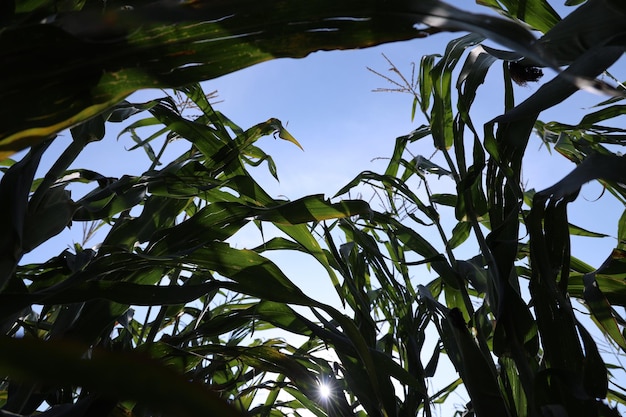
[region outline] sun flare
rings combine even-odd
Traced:
[[[326,399],[330,397],[331,393],[331,390],[328,384],[322,383],[320,383],[319,386],[319,394],[322,399]]]

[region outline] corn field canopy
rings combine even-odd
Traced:
[[[0,0],[0,97],[5,106],[0,123],[0,415],[59,417],[102,416],[343,416],[616,417],[626,412],[626,317],[626,210],[615,226],[616,245],[599,265],[587,265],[571,247],[572,236],[593,241],[604,236],[589,225],[572,225],[567,219],[583,184],[599,180],[609,198],[626,205],[626,162],[620,149],[626,138],[623,75],[607,73],[626,48],[626,4],[616,0],[567,1],[570,13],[562,18],[548,0],[479,0],[471,13],[437,0],[185,1]],[[294,200],[270,195],[254,175],[261,166],[278,178],[276,163],[257,141],[267,135],[299,148],[298,136],[275,117],[245,129],[219,111],[199,83],[278,57],[302,58],[314,51],[351,49],[432,36],[440,32],[461,32],[440,54],[411,57],[419,64],[411,81],[398,70],[395,85],[413,96],[412,115],[419,128],[389,141],[389,162],[383,172],[364,171],[329,198],[316,193]],[[146,155],[141,175],[108,176],[75,162],[90,144],[104,139],[114,122],[137,144],[130,151]],[[271,259],[273,254],[306,256],[321,266],[341,303],[338,307],[308,294]],[[528,143],[541,144],[556,158],[565,157],[575,164],[543,190],[525,189],[522,176]],[[542,112],[560,105],[580,88],[604,95],[577,124],[541,119]],[[45,262],[25,263],[24,255],[37,252],[69,227],[83,227],[101,240],[91,249],[84,242],[61,246]],[[481,87],[502,92],[500,116],[479,126],[473,119]],[[126,100],[131,93],[147,88],[171,89],[161,97],[139,104]],[[244,249],[235,242],[251,228],[264,238],[261,245]],[[61,155],[52,157],[49,148],[60,132],[73,138]],[[542,82],[526,100],[516,101],[517,85]],[[378,198],[367,201],[347,197],[368,188]],[[416,154],[417,142],[431,144],[433,157]],[[442,176],[456,184],[446,192],[435,191]],[[490,71],[501,73],[496,85],[483,86]],[[174,141],[185,150],[166,159]],[[555,70],[551,80],[541,78],[545,67]]]

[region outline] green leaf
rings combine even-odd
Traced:
[[[174,413],[181,416],[213,415],[230,416],[242,416],[215,393],[164,366],[148,357],[137,353],[119,352],[109,352],[90,346],[67,341],[43,341],[32,339],[18,339],[3,337],[0,341],[0,349],[4,353],[0,359],[0,371],[4,374],[21,381],[40,382],[51,384],[78,386],[124,399],[144,402],[162,411]]]
[[[33,204],[29,204],[29,209],[26,215],[22,247],[25,252],[29,252],[70,225],[77,205],[71,200],[69,191],[67,191],[62,187],[55,187],[48,190],[37,206],[33,208]]]
[[[436,203],[447,206],[451,207],[455,207],[457,204],[457,196],[453,194],[447,194],[444,193],[440,194],[432,194],[430,198],[431,203]]]
[[[555,25],[539,39],[540,43],[545,46],[561,65],[573,62],[583,55],[586,51],[602,49],[602,46],[610,44],[618,33],[623,34],[623,21],[626,14],[626,10],[622,2],[609,0],[598,0],[594,1],[587,1]]]
[[[471,223],[462,221],[457,223],[453,230],[452,235],[448,243],[449,248],[453,249],[457,247],[467,240],[470,234],[471,230]]]
[[[316,50],[356,48],[424,36],[422,31],[413,29],[419,23],[448,30],[475,31],[542,63],[547,60],[531,33],[519,25],[500,18],[469,13],[435,0],[386,4],[379,2],[344,1],[338,9],[336,2],[325,0],[305,5],[297,1],[260,3],[250,0],[239,0],[225,4],[202,1],[191,7],[187,4],[146,3],[127,10],[110,9],[103,13],[76,11],[55,17],[52,23],[35,25],[15,23],[0,33],[0,49],[4,65],[0,71],[0,100],[12,104],[12,112],[0,118],[0,160],[27,146],[104,112],[138,89],[171,87],[214,78],[277,57],[303,57]]]
[[[12,165],[0,181],[0,201],[12,203],[0,205],[0,243],[0,292],[6,286],[23,254],[22,247],[25,223],[28,206],[28,198],[34,176],[42,155],[51,142],[48,142],[34,148],[20,161]]]
[[[297,242],[301,249],[300,250],[306,251],[314,257],[324,268],[327,272],[335,288],[339,288],[340,284],[334,269],[331,267],[329,258],[320,245],[320,243],[311,232],[307,225],[301,224],[296,225],[276,224],[277,228],[285,233]]]
[[[76,202],[78,207],[74,214],[73,219],[79,221],[103,219],[108,218],[120,212],[131,208],[143,201],[146,197],[147,187],[142,183],[140,178],[128,176],[123,177],[89,193]]]
[[[579,236],[592,237],[599,238],[608,237],[608,235],[591,231],[585,229],[581,227],[571,224],[569,226],[569,231],[571,235]]]
[[[441,334],[446,351],[457,353],[451,359],[456,369],[459,373],[472,400],[472,406],[477,415],[493,416],[509,414],[501,394],[498,383],[493,372],[493,367],[483,355],[475,341],[470,334],[459,310],[454,308],[446,314],[446,318],[441,321]]]
[[[451,95],[452,72],[466,48],[475,45],[484,39],[482,35],[471,34],[450,42],[447,47],[444,55],[433,68],[430,74],[432,78],[433,90],[433,108],[431,114],[431,128],[435,146],[438,149],[449,149],[452,145],[454,137],[453,128],[452,102]]]
[[[141,214],[137,217],[118,220],[104,240],[103,246],[114,246],[120,248],[125,248],[130,252],[136,243],[144,243],[151,240],[153,236],[156,232],[173,226],[177,217],[187,206],[189,202],[184,200],[171,198],[167,199],[158,195],[153,195],[145,202]]]
[[[585,361],[583,367],[583,383],[586,390],[589,395],[594,398],[606,398],[608,390],[608,374],[606,366],[599,352],[596,344],[591,335],[583,326],[579,324],[578,329],[582,339],[585,351]]]
[[[452,173],[451,172],[432,162],[426,158],[420,155],[418,155],[413,159],[412,164],[420,171],[427,173],[435,174],[439,177],[443,176],[447,176],[452,177]]]
[[[242,250],[231,248],[228,244],[216,242],[207,244],[185,255],[180,261],[195,265],[207,271],[214,271],[237,282],[239,291],[258,298],[274,301],[306,305],[311,304],[311,299],[304,294],[299,288],[290,281],[274,263],[251,250]],[[170,254],[164,254],[160,256],[167,256]]]
[[[338,196],[347,193],[352,188],[361,184],[361,182],[380,181],[386,188],[388,187],[398,193],[405,196],[413,204],[415,204],[420,211],[425,214],[431,219],[438,216],[431,207],[424,204],[416,194],[407,186],[406,182],[398,178],[392,176],[379,174],[369,171],[362,172],[349,183],[338,191],[335,196]],[[414,165],[406,163],[402,165],[414,168]]]
[[[546,0],[529,0],[522,2],[507,0],[498,1],[494,0],[477,0],[478,4],[490,6],[507,12],[507,15],[521,20],[528,24],[540,32],[545,33],[561,20],[559,15],[550,5]]]
[[[573,201],[577,196],[581,186],[590,181],[598,178],[606,180],[619,182],[624,181],[625,177],[623,167],[626,162],[626,158],[612,154],[608,154],[592,153],[571,172],[564,178],[552,186],[538,193],[535,197],[542,200],[549,199],[553,201],[565,200],[566,201]]]
[[[611,311],[611,306],[599,287],[598,283],[595,278],[596,273],[591,273],[583,276],[584,290],[583,295],[586,303],[590,309],[594,319],[600,326],[604,333],[608,336],[626,352],[626,342]]]
[[[394,177],[397,176],[398,169],[403,159],[403,155],[406,148],[407,144],[418,140],[430,134],[430,126],[422,125],[409,134],[396,138],[396,142],[391,160],[385,172],[386,176]]]
[[[337,203],[332,203],[324,199],[323,195],[314,195],[306,197],[271,208],[265,209],[259,209],[256,218],[263,221],[270,221],[274,223],[294,225],[299,223],[316,222],[331,219],[343,218],[357,215],[368,218],[372,216],[372,212],[369,206],[366,202],[358,200],[344,200]]]
[[[433,79],[431,74],[436,58],[441,57],[441,55],[435,54],[430,55],[426,55],[421,58],[419,72],[418,82],[421,102],[420,100],[421,108],[423,112],[428,112],[430,105],[430,101],[433,91]]]
[[[456,87],[459,93],[459,97],[457,105],[460,114],[465,122],[469,124],[472,130],[474,129],[469,116],[469,111],[475,98],[478,87],[483,84],[487,73],[492,64],[496,61],[495,57],[485,52],[484,48],[479,45],[472,49],[467,58],[459,75],[456,83]]]
[[[123,304],[143,306],[158,305],[173,305],[184,304],[200,298],[210,292],[220,288],[220,283],[216,281],[199,285],[169,286],[144,285],[127,282],[89,281],[55,289],[28,294],[16,294],[10,293],[0,294],[0,299],[4,300],[4,308],[17,311],[33,304],[65,304],[80,303],[92,300],[103,299]]]
[[[626,113],[626,105],[614,105],[592,113],[586,114],[576,126],[576,128],[581,129],[588,129],[592,127],[596,123],[622,115]]]
[[[526,415],[528,408],[528,402],[522,385],[518,373],[515,361],[507,357],[499,358],[501,380],[505,388],[510,394],[511,400],[511,404],[515,406],[517,415]]]
[[[565,298],[565,294],[569,271],[567,265],[569,254],[569,236],[567,226],[567,201],[549,205],[544,210],[544,205],[536,197],[527,224],[531,238],[531,258],[533,262],[533,274],[530,284],[530,288],[533,301],[537,325],[542,339],[546,365],[551,368],[558,369],[571,369],[570,364],[580,364],[583,360],[583,354],[577,332],[571,305]]]
[[[619,220],[618,223],[617,238],[618,240],[617,245],[617,249],[621,250],[625,250],[626,248],[626,209],[622,215],[621,215]]]
[[[622,56],[622,48],[612,47],[607,47],[603,48],[593,48],[586,51],[561,73],[552,80],[544,84],[532,95],[514,108],[503,115],[498,117],[494,120],[501,123],[508,122],[524,118],[532,114],[537,114],[560,103],[564,100],[569,97],[581,88],[591,89],[591,85],[584,85],[582,80],[578,85],[572,81],[578,77],[595,77],[601,74]]]

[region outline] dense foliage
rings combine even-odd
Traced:
[[[437,1],[348,2],[251,2],[242,0],[229,2],[139,3],[122,8],[79,2],[18,1],[2,21],[0,96],[15,106],[1,117],[0,150],[3,159],[28,145],[33,145],[19,161],[5,159],[0,187],[0,328],[1,404],[4,415],[89,416],[223,415],[432,416],[457,388],[467,390],[466,416],[617,416],[626,402],[626,389],[612,376],[624,368],[599,351],[595,334],[606,336],[619,356],[626,350],[624,319],[616,308],[626,306],[625,267],[626,215],[619,221],[617,246],[602,265],[591,267],[570,254],[570,235],[594,235],[567,222],[567,211],[584,183],[597,178],[621,202],[626,201],[624,161],[606,145],[621,145],[625,130],[605,122],[624,113],[623,90],[595,80],[623,54],[626,7],[617,1],[588,0],[562,20],[546,1],[479,1],[502,12],[500,18],[463,12]],[[398,84],[414,96],[414,116],[424,124],[397,140],[385,172],[364,172],[336,193],[339,198],[357,187],[372,186],[382,204],[312,195],[293,201],[271,197],[247,169],[264,163],[275,176],[274,162],[255,142],[270,134],[300,146],[278,120],[271,119],[244,130],[213,108],[198,84],[190,84],[277,56],[302,56],[316,49],[357,47],[416,37],[440,30],[472,32],[451,42],[441,56],[422,56],[415,83]],[[71,164],[89,143],[102,139],[109,122],[130,123],[126,130],[153,161],[142,175],[113,178]],[[298,251],[314,258],[325,270],[345,307],[340,310],[306,294],[267,257],[266,251]],[[574,171],[544,191],[525,190],[521,184],[522,160],[529,140],[535,133],[551,148],[579,165]],[[42,263],[24,264],[20,259],[69,226],[84,222],[100,226],[105,235],[96,250],[75,245]],[[540,113],[572,95],[580,87],[614,95],[575,125],[538,121]],[[491,66],[502,64],[503,114],[479,129],[472,120],[474,98]],[[170,95],[144,104],[122,101],[132,90],[150,86],[176,86],[200,114],[190,117]],[[36,172],[57,132],[70,126],[73,141],[40,179]],[[247,225],[265,230],[272,225],[279,233],[256,248],[241,249],[232,243]],[[534,81],[546,65],[560,71],[522,103],[515,104],[512,84]],[[417,140],[431,140],[445,165],[411,153]],[[442,175],[454,180],[456,193],[433,192],[431,186]],[[171,160],[160,160],[174,139],[188,144],[185,151]],[[92,189],[76,201],[67,190],[79,183]],[[506,52],[481,44],[487,37],[510,49]],[[476,256],[459,260],[460,245],[474,251]],[[457,372],[453,378],[443,370],[447,358]],[[430,382],[445,379],[444,388],[433,393]],[[414,279],[428,269],[430,282]],[[264,330],[273,330],[282,337],[263,337]],[[441,245],[432,242],[432,230],[441,237]],[[537,43],[530,29],[544,33]],[[43,58],[43,65],[34,70],[33,60]],[[331,393],[322,398],[321,385]]]

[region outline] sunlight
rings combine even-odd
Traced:
[[[322,383],[320,383],[319,386],[319,394],[321,398],[321,399],[325,399],[329,398],[331,394],[331,390],[328,384]]]

